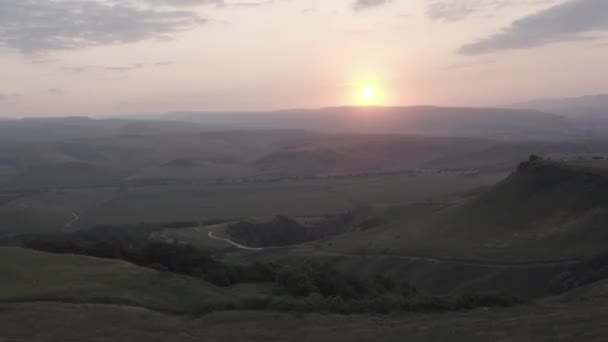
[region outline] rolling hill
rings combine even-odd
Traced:
[[[72,255],[56,255],[17,248],[1,247],[0,252],[0,271],[4,276],[0,289],[0,302],[41,302],[107,304],[146,308],[152,310],[179,313],[203,312],[230,304],[230,297],[219,288],[198,279],[160,272],[121,261],[101,259]]]
[[[543,99],[534,100],[526,102],[514,104],[506,107],[517,109],[530,110],[536,110],[554,113],[568,117],[576,118],[586,120],[596,120],[608,122],[608,94],[593,95],[578,97],[563,98]]]
[[[268,130],[210,131],[211,124],[180,122],[117,120],[98,120],[82,118],[32,119],[0,122],[0,188],[18,189],[163,184],[174,182],[207,182],[225,179],[364,173],[393,171],[407,169],[453,169],[510,170],[523,158],[532,153],[572,155],[608,153],[608,142],[605,138],[568,140],[568,124],[562,119],[549,114],[491,110],[475,110],[422,107],[418,108],[342,108],[336,113],[328,109],[328,117],[337,116],[339,123],[323,125],[328,130],[338,129],[342,123],[356,126],[362,120],[371,125],[387,126],[399,132],[427,132],[449,136],[458,136],[463,132],[457,125],[482,133],[487,138],[468,138],[394,134],[323,133],[300,130]],[[288,124],[291,117],[302,117],[297,113],[274,114],[277,128],[284,121]],[[495,130],[500,126],[509,134],[523,133],[524,141],[505,140],[505,135]],[[325,118],[324,112],[311,111],[309,119],[316,122],[315,116]],[[446,126],[444,131],[433,131],[436,122]],[[547,136],[542,130],[554,132]]]
[[[3,338],[9,341],[39,340],[48,341],[127,341],[131,342],[148,341],[181,341],[206,340],[223,342],[236,341],[292,341],[299,342],[396,341],[446,341],[479,342],[494,341],[501,342],[524,341],[603,341],[608,332],[608,328],[604,322],[608,317],[608,304],[606,296],[593,293],[588,299],[578,298],[550,303],[538,303],[506,309],[482,309],[466,312],[453,313],[370,316],[363,315],[347,316],[332,314],[310,314],[302,315],[272,312],[220,312],[197,318],[173,316],[138,308],[107,305],[40,303],[0,304],[0,329]]]
[[[450,207],[428,216],[411,220],[403,219],[378,228],[346,235],[333,240],[330,250],[348,253],[360,253],[423,256],[467,260],[481,260],[499,262],[536,262],[583,259],[604,253],[608,235],[605,225],[608,219],[608,174],[605,160],[597,160],[563,162],[539,159],[522,163],[516,172],[503,181],[481,195],[462,204]]]

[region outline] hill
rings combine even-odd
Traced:
[[[499,262],[537,262],[579,259],[591,257],[604,253],[608,237],[604,224],[608,219],[608,175],[605,161],[583,162],[562,162],[547,160],[532,160],[521,164],[517,171],[500,183],[481,195],[462,204],[450,207],[428,216],[412,219],[404,218],[375,229],[350,234],[335,239],[327,249],[336,252],[424,256],[451,259],[492,261]]]
[[[0,247],[0,271],[3,275],[3,280],[0,286],[0,302],[49,302],[109,304],[140,307],[167,312],[187,313],[202,312],[231,304],[231,298],[219,288],[198,279],[142,268],[126,262],[71,255],[55,255],[17,248]]]
[[[181,342],[197,340],[224,341],[288,341],[302,342],[393,341],[457,341],[477,342],[494,341],[500,342],[523,341],[604,341],[608,328],[604,322],[608,317],[608,304],[605,298],[595,298],[593,302],[578,300],[567,303],[552,303],[534,304],[506,309],[481,309],[467,312],[432,314],[419,314],[372,316],[346,316],[331,314],[311,314],[299,315],[288,313],[266,312],[220,312],[197,318],[170,316],[142,309],[101,305],[81,305],[46,303],[0,305],[0,329],[3,338],[9,341],[35,340],[64,341],[174,341]]]
[[[509,108],[519,109],[536,110],[554,113],[565,116],[575,118],[589,120],[600,120],[608,123],[608,94],[593,95],[578,97],[563,98],[541,99],[510,105]]]
[[[342,130],[340,125],[353,125],[353,131],[358,124],[377,128],[362,131],[385,131],[384,126],[396,132],[426,133],[450,136],[476,136],[467,138],[393,134],[320,133],[301,130],[255,129],[232,131],[210,131],[211,124],[202,124],[213,117],[201,116],[201,123],[70,118],[16,120],[0,122],[0,188],[13,190],[116,186],[164,185],[170,183],[228,181],[232,179],[257,179],[267,177],[302,176],[382,172],[409,169],[455,169],[510,170],[522,158],[532,153],[575,155],[608,153],[608,142],[605,138],[565,140],[569,133],[567,121],[549,114],[494,110],[418,107],[414,108],[343,108],[305,112],[264,114],[259,118],[263,122],[268,114],[270,127],[293,126],[290,121],[299,117],[314,123],[303,128],[326,130]],[[461,134],[465,128],[482,134]],[[336,118],[335,124],[317,120],[332,120]],[[513,137],[524,141],[510,141]]]

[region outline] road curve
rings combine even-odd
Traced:
[[[245,246],[237,243],[229,239],[220,238],[213,235],[213,232],[209,232],[208,236],[213,239],[223,241],[228,243],[240,249],[252,251],[261,251],[265,249],[266,248],[258,248]]]
[[[251,247],[240,244],[233,241],[229,239],[220,238],[214,235],[213,236],[213,232],[209,232],[208,236],[213,239],[224,241],[240,249],[252,251],[262,251],[264,250],[283,249],[299,247],[303,246],[303,244],[293,245],[280,246],[260,247]]]
[[[77,222],[80,219],[77,213],[72,212],[71,214],[73,218],[69,222],[64,225],[65,228],[71,228],[73,224]]]

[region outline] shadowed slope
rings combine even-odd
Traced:
[[[544,160],[532,160],[522,164],[516,172],[484,194],[463,204],[451,207],[421,219],[397,221],[375,230],[357,233],[337,239],[333,242],[333,250],[354,253],[362,249],[369,253],[383,253],[440,257],[459,259],[503,261],[511,262],[554,261],[591,257],[603,253],[608,239],[608,230],[604,227],[608,219],[608,176],[604,169],[591,166],[583,166]]]

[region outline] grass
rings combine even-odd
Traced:
[[[201,313],[220,308],[234,307],[236,302],[244,296],[255,295],[259,289],[261,294],[268,292],[263,285],[250,285],[245,292],[242,288],[219,288],[199,279],[187,277],[140,267],[121,261],[102,259],[71,255],[55,255],[16,248],[0,248],[0,272],[3,276],[3,280],[0,284],[0,302],[32,302],[45,301],[81,303],[108,303],[142,307],[154,310],[179,313]]]
[[[493,184],[500,179],[501,174],[470,176],[447,174],[429,174],[413,177],[401,175],[365,178],[292,181],[266,184],[240,184],[220,186],[170,186],[133,189],[129,193],[114,200],[92,208],[83,219],[83,224],[103,224],[180,221],[214,219],[230,219],[244,217],[255,217],[270,218],[278,215],[295,216],[314,216],[344,212],[358,207],[370,205],[393,205],[439,198],[457,197],[478,187]]]
[[[608,333],[608,326],[602,323],[608,318],[606,301],[592,305],[584,303],[556,304],[538,304],[508,309],[482,309],[468,312],[440,314],[413,314],[394,316],[348,316],[321,314],[298,315],[285,313],[239,311],[214,313],[201,318],[184,318],[166,315],[142,309],[101,305],[80,305],[45,303],[0,305],[0,329],[3,338],[25,340],[35,339],[57,341],[176,341],[273,341],[315,342],[378,341],[497,341],[604,341]]]
[[[15,198],[0,205],[0,236],[28,233],[49,232],[61,231],[80,227],[80,221],[67,228],[65,224],[73,220],[73,212],[82,218],[90,208],[101,204],[120,195],[120,191],[116,189],[83,189],[81,190],[73,190],[38,192]]]
[[[587,258],[603,253],[608,237],[604,224],[608,218],[608,180],[603,171],[593,171],[555,162],[542,161],[516,173],[481,195],[469,201],[425,216],[401,218],[380,228],[344,235],[321,245],[321,249],[328,252],[354,254],[382,254],[424,256],[452,259],[479,260],[499,262],[509,262],[554,261]]]
[[[523,299],[529,299],[541,297],[554,290],[555,280],[569,268],[564,265],[528,266],[509,267],[486,265],[463,264],[452,262],[439,262],[423,260],[404,259],[392,256],[356,255],[343,255],[320,252],[314,254],[302,253],[292,250],[276,250],[259,253],[246,253],[230,256],[235,260],[265,261],[283,264],[290,264],[297,265],[312,261],[326,264],[343,273],[368,278],[381,275],[414,285],[426,294],[435,295],[463,295],[475,293],[507,293]]]
[[[163,231],[152,234],[151,239],[157,241],[175,241],[189,244],[203,250],[214,251],[219,251],[232,248],[232,245],[222,241],[210,238],[208,235],[210,231],[218,232],[219,231],[223,232],[225,229],[225,224],[219,224],[210,226],[189,228],[171,229],[164,229]],[[217,236],[224,236],[223,233],[216,233]]]
[[[72,219],[72,215],[68,212],[42,208],[20,208],[0,207],[0,237],[9,237],[17,234],[45,232],[52,232],[61,231],[65,228],[65,224]]]

